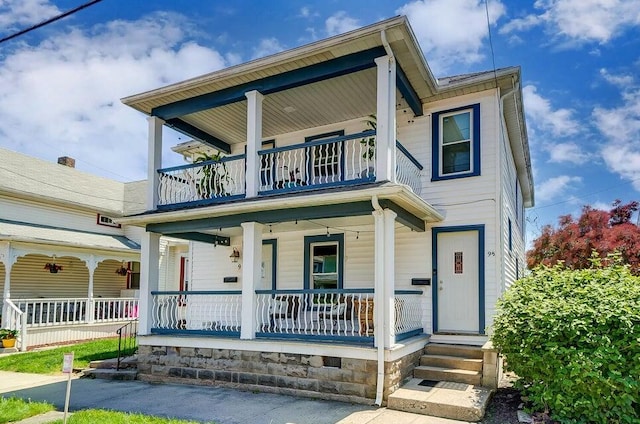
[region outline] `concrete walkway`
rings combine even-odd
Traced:
[[[151,384],[139,381],[116,381],[96,379],[80,379],[73,377],[69,412],[85,409],[106,409],[191,420],[205,423],[214,422],[218,424],[280,424],[337,424],[381,424],[385,423],[410,424],[453,424],[462,422],[407,413],[368,406],[263,393],[249,392],[219,387],[207,387],[167,384]],[[0,371],[0,395],[4,397],[14,396],[35,401],[46,401],[52,403],[58,411],[63,411],[66,386],[66,375],[48,376]]]

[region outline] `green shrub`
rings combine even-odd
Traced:
[[[537,268],[528,276],[516,282],[498,302],[498,313],[494,321],[492,341],[505,357],[507,370],[515,372],[520,378],[518,384],[532,404],[532,410],[548,410],[554,419],[564,423],[640,423],[640,278],[632,276],[628,268],[618,263],[603,268],[595,257],[591,269],[569,270],[559,266]]]

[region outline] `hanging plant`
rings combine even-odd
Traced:
[[[63,267],[54,263],[46,263],[44,267],[44,269],[49,270],[50,273],[57,273],[60,271],[62,271]]]
[[[120,267],[115,270],[115,273],[119,275],[124,276],[128,275],[130,272],[131,271],[127,268],[123,266]]]

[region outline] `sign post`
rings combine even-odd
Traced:
[[[70,397],[71,381],[71,377],[73,369],[74,352],[69,353],[65,353],[63,360],[62,372],[68,374],[68,378],[66,392],[64,411],[64,424],[66,424],[68,415],[68,409]]]

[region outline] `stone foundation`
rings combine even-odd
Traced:
[[[331,357],[315,355],[246,351],[226,349],[160,346],[142,346],[138,348],[138,378],[145,381],[181,383],[203,385],[223,385],[243,389],[369,404],[373,404],[376,396],[377,368],[377,361],[361,359]],[[419,361],[421,350],[392,362],[385,362],[385,382],[384,399],[401,385],[403,380],[411,376],[414,368]]]

